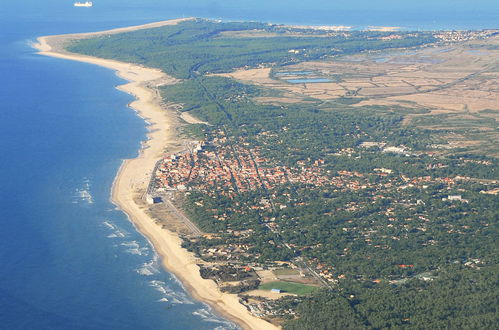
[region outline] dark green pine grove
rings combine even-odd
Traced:
[[[289,329],[496,329],[499,321],[497,311],[498,299],[497,290],[490,290],[498,286],[497,267],[477,273],[455,266],[449,268],[439,279],[428,283],[412,282],[398,286],[392,286],[388,285],[363,287],[356,283],[349,283],[342,285],[343,295],[333,292],[323,291],[305,299],[296,306],[300,316],[299,319],[286,322],[284,328]]]
[[[80,40],[68,46],[68,50],[99,57],[143,64],[152,67],[159,68],[176,78],[191,78],[196,75],[231,71],[235,68],[248,67],[255,67],[261,64],[289,64],[307,60],[313,60],[333,55],[357,53],[366,50],[380,50],[389,48],[412,47],[436,41],[430,32],[404,33],[404,38],[387,41],[376,38],[390,33],[370,32],[350,32],[350,36],[346,37],[340,34],[333,37],[324,37],[325,32],[300,30],[300,34],[307,32],[307,37],[294,37],[286,33],[290,29],[262,23],[219,23],[203,20],[192,20],[169,26]],[[262,30],[277,35],[268,38],[256,37],[247,37],[241,38],[224,35],[224,32],[244,31],[254,29]],[[302,50],[299,54],[289,53],[290,48]]]

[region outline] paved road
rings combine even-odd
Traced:
[[[168,198],[164,198],[164,206],[171,210],[174,215],[183,223],[187,226],[192,233],[192,234],[196,236],[200,236],[203,234],[195,224],[193,223],[178,210]]]

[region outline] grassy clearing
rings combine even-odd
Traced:
[[[319,288],[312,286],[303,284],[287,282],[277,281],[275,282],[271,282],[260,285],[258,289],[264,290],[279,289],[283,292],[296,294],[299,295],[306,295],[312,293]]]
[[[299,275],[299,271],[295,269],[288,268],[284,268],[282,269],[278,269],[273,271],[274,274],[278,276],[281,275]]]

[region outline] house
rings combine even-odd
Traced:
[[[149,204],[157,204],[162,202],[162,198],[158,196],[152,196],[148,194],[147,196],[146,194],[146,202]]]
[[[463,200],[461,195],[448,195],[447,198],[442,198],[443,201],[447,201],[445,200],[451,201],[455,201],[468,202],[468,201],[464,199]]]

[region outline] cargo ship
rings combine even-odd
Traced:
[[[89,1],[85,1],[87,2],[75,2],[74,5],[76,7],[92,7],[93,5],[93,3]]]

